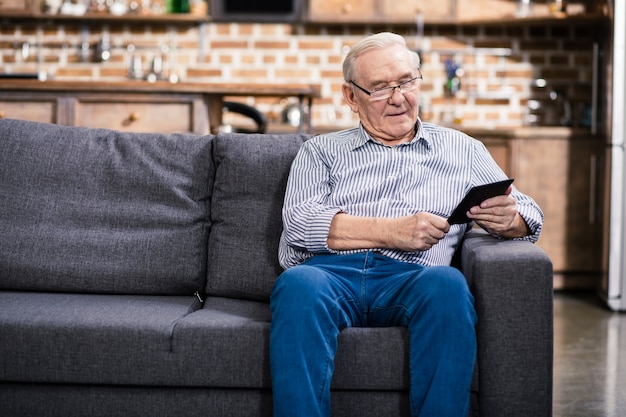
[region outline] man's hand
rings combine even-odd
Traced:
[[[449,230],[450,226],[444,218],[427,212],[421,212],[411,216],[396,218],[392,224],[387,239],[389,248],[407,251],[424,251],[430,249],[440,241],[446,234]]]
[[[518,212],[516,206],[516,201],[510,194],[512,190],[510,186],[504,195],[494,197],[483,201],[480,205],[472,207],[467,214],[467,217],[475,221],[481,227],[491,234],[498,237],[509,238],[522,237],[528,235],[530,232],[527,225]]]
[[[329,248],[336,250],[369,249],[381,248],[409,251],[422,251],[427,250],[440,241],[449,230],[450,226],[444,218],[430,213],[422,212],[413,215],[397,218],[374,218],[353,216],[345,213],[338,213],[332,220],[327,241]]]

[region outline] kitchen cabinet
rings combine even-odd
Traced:
[[[494,137],[488,137],[480,139],[482,141],[494,159],[503,170],[506,173],[510,176],[511,169],[512,151],[511,140],[503,137],[498,138]]]
[[[55,92],[39,92],[35,93],[7,92],[0,92],[0,118],[11,118],[67,125],[114,129],[124,131],[173,133],[180,132],[202,134],[208,134],[208,110],[204,98],[199,94],[146,94],[125,92],[120,94],[112,93],[95,94],[79,92],[71,94],[65,93],[60,95]]]
[[[408,0],[401,2],[394,0],[379,0],[378,4],[380,15],[387,19],[397,22],[405,22],[416,23],[416,13],[421,12],[424,16],[424,20],[437,19],[441,19],[452,18],[454,10],[453,5],[455,0]]]
[[[176,133],[192,133],[200,135],[217,132],[221,125],[225,97],[297,97],[303,114],[305,105],[311,110],[314,98],[321,97],[320,86],[315,84],[195,83],[171,83],[164,81],[151,82],[134,80],[114,82],[87,81],[77,82],[54,80],[44,81],[16,80],[0,80],[0,118],[13,118],[54,123],[63,125],[113,129],[122,131]],[[307,116],[301,118],[298,130],[310,129],[310,111]]]
[[[24,119],[38,122],[53,123],[57,123],[57,101],[56,97],[43,97],[39,95],[21,94],[2,94],[0,97],[0,118]]]
[[[554,273],[554,284],[556,289],[595,288],[601,272],[602,264],[602,249],[600,244],[602,235],[602,181],[601,170],[604,152],[602,139],[589,135],[582,134],[569,137],[545,137],[539,136],[514,139],[513,144],[511,174],[515,179],[516,187],[533,197],[544,211],[545,218],[543,231],[537,244],[546,251],[553,263]]]
[[[16,7],[10,8],[2,6],[2,2],[5,1],[11,4],[17,0],[0,0],[0,20],[5,19],[9,21],[18,22],[24,21],[42,23],[75,22],[79,22],[84,25],[88,25],[92,24],[99,25],[113,23],[152,24],[183,25],[196,25],[204,23],[210,19],[205,15],[186,13],[142,14],[133,14],[115,15],[107,13],[96,13],[88,12],[82,15],[60,14],[49,14],[32,11],[27,7]]]
[[[511,18],[516,16],[517,7],[518,1],[494,0],[457,0],[457,19],[462,21],[466,20],[470,21],[476,19],[486,20],[490,19]]]
[[[457,23],[480,24],[503,24],[528,23],[532,24],[545,22],[551,24],[567,24],[568,22],[588,20],[592,22],[600,20],[607,13],[605,1],[600,0],[571,0],[566,2],[566,12],[558,11],[551,8],[550,1],[541,2],[530,0],[526,6],[522,1],[498,0],[454,0],[456,5],[456,19]]]
[[[76,97],[72,125],[95,128],[104,127],[117,130],[139,132],[159,132],[163,133],[190,132],[200,134],[208,134],[208,124],[207,107],[201,95],[182,95],[176,94],[164,95],[126,94],[122,97],[114,94],[99,95],[87,94]]]
[[[26,0],[0,0],[0,12],[15,11],[23,11],[27,10]]]
[[[308,18],[311,21],[319,21],[328,22],[343,21],[362,22],[371,21],[375,12],[375,0],[310,0]]]
[[[596,22],[603,19],[605,13],[603,0],[578,0],[568,2],[568,15],[555,15],[550,13],[548,3],[531,1],[532,6],[528,15],[520,14],[517,1],[505,0],[407,0],[403,1],[391,0],[308,0],[303,19],[305,23],[369,24],[383,23],[415,25],[417,12],[423,13],[424,21],[430,24],[518,24],[531,23],[565,24],[569,21],[587,21]],[[38,11],[31,11],[31,3],[26,0],[0,0],[0,20],[41,22],[48,23],[79,21],[83,25],[99,25],[112,23],[186,25],[200,25],[212,20],[210,14],[194,13],[176,13],[154,14],[131,13],[120,15],[105,13],[87,13],[79,16],[64,14],[43,14]]]
[[[544,212],[544,227],[537,243],[548,255],[553,263],[555,289],[596,289],[602,270],[602,236],[604,224],[603,211],[604,179],[602,174],[605,161],[605,149],[603,140],[587,131],[563,127],[529,127],[515,129],[493,130],[465,130],[469,135],[482,141],[495,159],[508,176],[515,179],[515,186],[536,201]]]
[[[587,0],[569,1],[568,6],[568,14],[555,15],[551,13],[547,2],[538,2],[532,1],[527,11],[520,9],[517,1],[505,0],[406,0],[400,2],[396,0],[309,0],[306,21],[314,23],[368,24],[377,23],[387,23],[415,25],[417,12],[423,13],[424,21],[430,24],[523,24],[527,23],[564,24],[571,20],[581,21],[588,20],[594,22],[602,18],[602,2],[595,0]]]
[[[308,6],[308,21],[312,22],[329,23],[381,23],[386,22],[415,24],[417,11],[421,11],[424,15],[426,21],[433,19],[449,19],[453,17],[452,0],[408,0],[401,2],[390,0],[310,0]]]

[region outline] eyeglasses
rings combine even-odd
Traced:
[[[420,73],[420,75],[407,81],[400,83],[396,86],[388,87],[381,88],[373,91],[369,91],[358,85],[354,81],[350,81],[350,83],[368,95],[371,101],[375,101],[384,100],[388,99],[393,96],[396,88],[403,94],[405,94],[414,90],[420,86],[423,77]]]

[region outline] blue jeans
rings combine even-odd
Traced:
[[[318,255],[297,266],[285,270],[278,278],[271,297],[270,361],[272,376],[274,417],[295,416],[330,416],[330,388],[339,331],[347,327],[365,327],[404,326],[410,330],[410,385],[411,415],[415,417],[464,417],[468,414],[470,386],[476,354],[475,313],[473,299],[464,277],[457,269],[447,266],[428,267],[397,261],[373,252],[349,255]]]

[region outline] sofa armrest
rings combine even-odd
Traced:
[[[496,239],[479,230],[472,230],[461,245],[460,265],[474,295],[478,321],[477,329],[479,377],[479,405],[481,417],[529,417],[547,417],[552,415],[553,351],[553,275],[552,264],[546,253],[539,247],[527,241]]]

